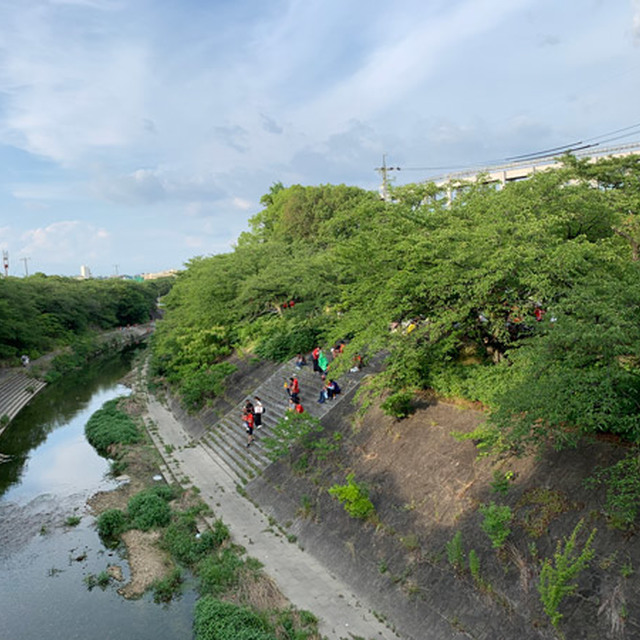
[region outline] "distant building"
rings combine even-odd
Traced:
[[[150,280],[167,277],[177,276],[179,270],[175,269],[171,269],[163,271],[154,273],[145,273],[141,274],[144,280]]]
[[[88,279],[92,277],[90,268],[86,265],[82,265],[80,268],[80,277],[84,279]]]

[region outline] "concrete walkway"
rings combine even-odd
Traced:
[[[201,490],[201,496],[217,517],[222,519],[230,528],[233,541],[244,546],[249,554],[259,560],[264,566],[266,573],[274,579],[281,591],[297,608],[309,610],[320,619],[319,631],[330,640],[351,640],[355,638],[391,640],[397,636],[375,618],[367,604],[354,595],[344,583],[332,575],[308,552],[289,542],[283,534],[272,527],[263,513],[238,492],[236,481],[215,463],[202,445],[192,440],[173,414],[154,398],[148,396],[148,416],[154,423],[150,433],[172,476],[180,481],[186,477]]]

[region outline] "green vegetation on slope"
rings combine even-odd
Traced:
[[[443,394],[481,401],[492,410],[492,423],[504,445],[517,450],[550,442],[558,448],[575,445],[585,434],[610,433],[636,443],[640,436],[638,358],[640,354],[640,277],[638,257],[640,188],[640,158],[628,157],[590,163],[567,158],[564,167],[500,189],[479,182],[458,187],[451,203],[436,185],[409,185],[393,190],[394,202],[381,202],[375,194],[344,185],[311,187],[274,185],[262,201],[266,207],[254,217],[232,253],[192,260],[167,297],[167,314],[154,339],[154,372],[179,388],[189,388],[191,406],[198,406],[218,393],[224,359],[235,347],[242,346],[264,357],[282,360],[320,344],[329,345],[340,339],[348,339],[344,368],[356,352],[366,357],[385,349],[389,355],[381,384],[396,392],[430,387]]]

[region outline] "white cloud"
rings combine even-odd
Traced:
[[[238,197],[234,197],[232,200],[234,207],[243,211],[247,211],[256,206],[256,203],[251,202],[245,199]]]
[[[632,0],[632,9],[633,13],[632,20],[632,33],[635,44],[640,44],[640,0]]]
[[[0,60],[0,87],[6,96],[6,117],[1,137],[6,142],[64,164],[78,164],[91,151],[126,146],[144,133],[145,108],[143,99],[145,82],[149,77],[147,53],[143,40],[128,40],[112,28],[90,20],[91,13],[79,16],[77,21],[61,22],[63,8],[48,3],[36,2],[25,7],[21,2],[19,10],[0,9],[0,18],[4,23],[2,56]],[[119,4],[103,2],[66,2],[88,8],[117,8]]]
[[[104,228],[96,227],[81,220],[56,222],[45,227],[27,230],[21,237],[22,245],[18,253],[21,257],[29,257],[31,265],[35,271],[40,270],[39,265],[45,263],[56,265],[76,264],[78,272],[81,264],[88,264],[107,255],[110,248],[110,235]]]
[[[130,205],[151,204],[165,202],[184,202],[187,215],[198,216],[207,207],[224,197],[225,191],[219,187],[213,176],[204,174],[196,175],[183,175],[174,171],[166,171],[162,169],[138,169],[126,175],[110,175],[101,170],[101,174],[96,178],[93,184],[94,193],[111,202]]]

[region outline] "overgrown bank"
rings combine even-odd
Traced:
[[[154,338],[153,375],[183,396],[189,412],[206,407],[223,392],[229,354],[239,347],[278,362],[321,345],[328,356],[329,349],[344,343],[344,354],[328,368],[331,377],[381,352],[388,354],[384,370],[374,382],[370,412],[381,404],[402,422],[367,414],[365,427],[353,434],[350,422],[341,424],[341,445],[324,461],[313,448],[269,470],[265,477],[282,472],[281,480],[264,486],[264,499],[284,510],[286,521],[307,510],[316,492],[323,516],[331,514],[330,532],[353,529],[346,537],[318,539],[319,550],[329,540],[347,550],[342,567],[379,569],[380,579],[368,573],[367,584],[381,584],[393,574],[388,593],[403,584],[407,596],[446,620],[445,629],[483,636],[483,619],[492,618],[491,633],[538,636],[570,634],[568,619],[590,621],[576,626],[587,638],[637,634],[636,551],[625,542],[637,533],[640,498],[640,411],[639,253],[640,159],[632,156],[591,162],[565,157],[564,167],[497,190],[489,184],[411,185],[394,189],[392,202],[381,202],[371,193],[345,186],[291,187],[275,184],[232,253],[192,260],[167,299],[167,316]],[[442,433],[442,441],[431,442],[429,409],[413,408],[427,393],[482,404],[487,421],[461,430],[458,441]],[[361,521],[336,517],[330,489],[357,513],[370,513]],[[357,553],[383,544],[389,557],[402,559],[404,566],[388,575],[389,558]],[[282,497],[278,488],[294,472],[304,477]],[[451,600],[440,602],[441,592],[462,597],[459,614]],[[442,467],[424,441],[443,452]],[[475,448],[494,457],[478,461]],[[382,489],[385,478],[393,478],[391,490]],[[393,449],[396,457],[377,467]],[[412,448],[395,450],[406,439]],[[408,498],[407,487],[421,487]]]
[[[143,410],[138,397],[109,402],[90,419],[87,425],[87,437],[100,453],[113,459],[114,473],[130,473],[130,481],[115,492],[97,495],[91,502],[99,512],[97,519],[98,531],[107,544],[127,544],[132,567],[138,566],[136,559],[139,548],[136,544],[141,539],[151,544],[155,556],[165,557],[165,561],[159,565],[161,575],[150,575],[147,581],[138,581],[134,571],[132,582],[137,586],[127,585],[120,590],[129,597],[139,595],[146,589],[151,588],[157,601],[172,599],[179,591],[186,571],[196,576],[201,597],[196,608],[194,627],[197,638],[203,640],[247,637],[258,640],[299,639],[317,640],[317,622],[313,615],[290,608],[273,583],[262,571],[260,563],[248,556],[243,548],[230,542],[228,529],[199,498],[197,489],[184,490],[175,485],[168,486],[150,479],[157,473],[158,460],[145,434],[147,427],[141,420]]]

